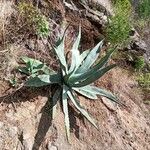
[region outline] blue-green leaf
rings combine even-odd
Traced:
[[[116,66],[115,64],[111,65],[110,65],[102,69],[98,70],[94,72],[89,76],[86,77],[88,78],[84,78],[86,79],[76,84],[73,83],[72,86],[75,87],[80,87],[88,85],[97,80],[110,70]]]
[[[65,125],[67,136],[68,142],[70,139],[70,124],[69,119],[68,106],[67,93],[68,89],[64,84],[63,86],[62,99],[63,109],[65,120]]]
[[[98,43],[89,53],[82,65],[76,72],[77,73],[82,73],[88,70],[94,63],[98,57],[100,50],[103,44],[103,41],[102,41]]]
[[[67,93],[70,99],[77,109],[77,110],[81,112],[82,115],[86,117],[88,121],[94,125],[94,127],[98,128],[94,120],[82,106],[81,106],[76,98],[72,92],[68,90]]]
[[[125,105],[119,101],[117,97],[110,92],[100,88],[94,86],[90,87],[93,89],[91,91],[96,94],[107,98],[114,102],[115,102],[121,105]]]
[[[59,74],[48,75],[42,74],[44,75],[39,75],[35,77],[29,79],[25,84],[25,86],[35,87],[39,87],[48,85],[56,83],[60,83],[61,81],[61,75]]]
[[[57,56],[60,63],[61,67],[66,74],[68,71],[68,69],[66,61],[64,49],[65,47],[65,42],[64,44],[65,40],[65,36],[64,36],[61,41],[59,45],[57,47],[53,47],[54,50]]]
[[[78,50],[81,37],[81,26],[79,27],[79,31],[76,41],[74,43],[71,51],[72,53],[71,65],[69,71],[70,74],[71,72],[76,70],[80,64],[80,59],[79,61],[80,57],[80,53],[79,50]]]
[[[116,96],[111,93],[112,92],[107,91],[104,89],[99,88],[94,86],[88,85],[80,88],[77,89],[87,90],[86,91],[96,95],[102,96],[107,98],[112,101],[122,105],[125,105],[121,103]]]
[[[95,94],[88,90],[85,89],[87,88],[81,89],[83,88],[73,88],[75,91],[88,98],[93,99],[97,99],[97,98],[96,94]]]
[[[105,55],[107,56],[105,56],[101,59],[100,60],[97,64],[90,69],[85,72],[84,72],[81,74],[75,74],[71,77],[73,78],[68,79],[71,80],[69,82],[73,83],[78,82],[84,80],[89,77],[89,76],[95,72],[97,72],[100,68],[104,67],[104,66],[108,61],[108,60],[113,52],[114,50],[114,49],[110,51]]]
[[[23,58],[22,56],[22,60],[26,63],[27,66],[22,68],[21,66],[19,69],[19,71],[24,72],[22,73],[28,74],[32,73],[33,74],[39,71],[41,71],[46,74],[52,74],[56,73],[45,64],[38,60],[31,58],[30,58],[26,56],[24,56]]]

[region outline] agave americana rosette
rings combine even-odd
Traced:
[[[25,84],[25,86],[35,87],[39,87],[48,85],[53,84],[57,84],[60,86],[59,87],[55,92],[52,99],[53,103],[53,114],[56,107],[56,105],[59,99],[60,94],[63,107],[62,105],[64,115],[66,132],[68,140],[69,140],[70,134],[70,128],[68,108],[68,101],[71,101],[74,105],[77,110],[93,125],[97,128],[97,126],[94,120],[89,114],[81,105],[79,101],[76,96],[76,92],[90,99],[97,99],[98,97],[96,96],[101,96],[105,97],[114,102],[120,103],[116,97],[111,93],[103,89],[97,87],[91,84],[95,81],[101,77],[110,70],[116,66],[115,64],[107,65],[108,61],[112,54],[114,50],[114,49],[110,50],[107,54],[96,62],[98,58],[100,51],[102,47],[103,41],[99,42],[93,49],[84,51],[84,52],[80,54],[79,49],[79,45],[81,37],[81,28],[79,28],[79,32],[77,37],[72,47],[71,52],[72,56],[70,65],[67,63],[64,51],[65,47],[64,45],[65,39],[65,32],[63,37],[59,40],[59,45],[57,42],[57,46],[53,47],[55,53],[59,61],[60,65],[60,72],[56,72],[48,68],[46,65],[39,61],[31,58],[25,57],[23,59],[26,64],[32,64],[32,68],[34,75],[30,78],[28,80]],[[43,71],[43,74],[37,75],[39,74],[34,74],[38,72],[39,71]],[[21,68],[20,71],[22,71]]]

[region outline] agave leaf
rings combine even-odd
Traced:
[[[65,44],[64,43],[65,39],[65,35],[64,35],[60,42],[60,43],[57,47],[53,47],[54,50],[59,60],[61,67],[66,74],[68,71],[66,60],[64,52]]]
[[[27,64],[26,70],[28,70],[28,74],[29,74],[29,68],[31,72],[31,73],[35,73],[39,71],[41,71],[46,74],[52,74],[56,73],[45,64],[38,60],[31,58],[30,58],[26,56],[24,56],[23,58],[22,56],[22,60]],[[24,69],[25,67],[22,68],[19,68],[19,72],[20,71],[26,74],[27,74],[27,72],[23,72],[25,71],[21,69]]]
[[[67,93],[70,99],[77,109],[77,110],[81,112],[82,115],[86,117],[89,122],[93,125],[94,125],[94,127],[98,128],[94,120],[82,106],[81,106],[76,98],[72,92],[68,90]]]
[[[102,47],[103,41],[102,41],[98,43],[89,53],[82,65],[76,72],[77,73],[82,73],[86,71],[91,67],[98,57],[101,47]]]
[[[79,27],[79,31],[76,41],[74,43],[71,52],[72,50],[72,54],[71,65],[69,71],[70,74],[71,72],[76,70],[76,67],[77,69],[80,64],[80,59],[79,61],[80,57],[80,53],[78,49],[81,37],[81,26]]]
[[[119,101],[117,97],[110,92],[100,88],[93,86],[92,87],[92,91],[96,94],[107,98],[114,102],[115,102],[123,106],[126,106],[124,104]]]
[[[27,67],[18,67],[18,70],[22,73],[27,74],[25,75],[29,75],[29,71]]]
[[[101,77],[110,70],[116,66],[115,64],[111,65],[110,65],[102,69],[98,70],[94,72],[89,76],[87,76],[89,77],[85,76],[85,80],[80,82],[81,83],[74,84],[74,83],[70,86],[77,87],[82,87],[90,84],[95,81]]]
[[[71,77],[73,78],[68,79],[71,80],[69,81],[73,83],[84,80],[85,79],[95,72],[97,71],[105,65],[108,61],[108,60],[114,51],[116,49],[113,49],[107,53],[106,56],[105,56],[101,59],[100,60],[97,64],[90,69],[85,72],[81,74],[75,74]]]
[[[44,64],[43,68],[41,68],[41,71],[43,71],[43,73],[49,75],[56,74],[56,72],[48,67],[48,66]]]
[[[89,52],[89,50],[87,50],[83,52],[80,56],[78,60],[79,64],[78,62],[78,66],[77,64],[76,67],[77,69],[81,64],[83,61],[87,56]],[[74,74],[75,70],[73,70],[73,71],[66,75],[67,80],[72,77],[74,77]]]
[[[54,119],[56,113],[56,109],[57,103],[59,99],[61,93],[61,89],[59,87],[55,92],[52,98],[52,119]]]
[[[100,88],[94,86],[89,85],[79,88],[78,89],[86,90],[88,92],[92,92],[90,93],[98,95],[103,96],[117,103],[119,103],[118,98],[110,92]]]
[[[68,142],[70,139],[70,124],[69,120],[68,107],[67,92],[68,88],[64,85],[63,86],[62,99],[63,109],[65,120],[65,125]]]
[[[108,52],[107,53],[104,57],[100,59],[100,61],[96,64],[94,68],[97,69],[102,68],[106,63],[107,65],[108,61],[112,55],[113,53],[116,49],[114,48],[112,49]]]
[[[73,88],[75,91],[88,98],[93,99],[97,99],[97,98],[96,94],[93,93],[88,90],[87,91],[84,87],[84,89],[80,88]]]
[[[87,50],[85,50],[85,51],[81,53],[80,58],[80,64],[81,64],[83,60],[87,57],[90,51],[89,49]]]
[[[40,61],[32,58],[26,57],[28,56],[24,56],[20,58],[26,63],[26,64],[30,62],[31,63],[33,67],[37,67],[42,64],[44,64]]]
[[[35,87],[39,87],[48,85],[52,84],[57,83],[59,84],[61,81],[61,75],[59,74],[48,75],[42,74],[44,75],[39,75],[35,77],[29,79],[25,84],[25,86]]]

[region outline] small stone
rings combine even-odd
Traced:
[[[102,99],[103,104],[109,109],[109,110],[114,111],[118,108],[114,106],[116,105],[108,99],[104,97]]]
[[[0,122],[0,128],[2,128],[4,124],[3,122]]]
[[[52,143],[50,141],[48,144],[48,150],[58,150],[56,146],[52,145]]]

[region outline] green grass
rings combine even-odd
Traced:
[[[145,65],[145,61],[143,56],[138,56],[140,57],[136,57],[134,61],[134,68],[139,71],[143,69]]]
[[[32,26],[33,30],[34,31],[35,31],[37,35],[44,37],[47,37],[49,33],[49,24],[45,16],[35,7],[30,3],[20,2],[18,6],[18,9],[21,16],[31,29]]]
[[[150,0],[140,0],[139,6],[138,7],[138,11],[137,9],[139,17],[143,19],[149,19],[150,15]]]
[[[107,40],[112,44],[110,45],[121,45],[121,46],[125,44],[129,41],[129,33],[131,30],[130,18],[131,14],[131,5],[129,1],[127,0],[116,0],[114,3],[115,16],[110,17],[110,20],[107,28],[106,31]]]
[[[137,79],[140,86],[147,89],[147,87],[150,91],[150,73],[141,73],[138,77]]]

